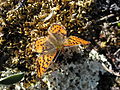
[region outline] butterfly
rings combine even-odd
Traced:
[[[44,37],[39,38],[41,39],[36,40],[35,44],[35,48],[36,52],[40,53],[39,57],[37,59],[37,71],[38,77],[39,77],[43,76],[47,69],[48,69],[52,62],[53,61],[56,59],[60,51],[67,47],[78,45],[85,45],[90,44],[90,42],[82,39],[75,36],[71,36],[67,37],[67,32],[64,26],[60,24],[55,23],[51,25],[48,30],[48,36]]]

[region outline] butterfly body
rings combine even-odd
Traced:
[[[41,77],[46,71],[49,67],[51,63],[55,58],[57,54],[57,52],[62,50],[66,47],[78,45],[82,44],[83,45],[90,44],[90,42],[88,41],[86,41],[82,39],[75,36],[73,36],[67,37],[67,32],[65,28],[65,27],[60,24],[55,24],[57,23],[53,24],[49,27],[48,32],[49,35],[45,37],[42,37],[36,41],[35,46],[36,52],[40,53],[40,55],[37,59],[37,66],[38,76]]]
[[[53,46],[55,48],[58,50],[59,50],[64,47],[63,41],[60,41],[58,40],[54,37],[49,37],[48,42],[49,40],[49,44],[50,42]]]

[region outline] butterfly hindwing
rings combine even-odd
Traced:
[[[39,39],[35,42],[35,46],[36,52],[41,53],[46,53],[51,50],[55,48],[50,42],[49,43],[48,37],[43,37]]]
[[[90,44],[90,42],[82,39],[75,36],[71,36],[67,38],[64,42],[64,46],[68,46],[81,45],[85,45]]]
[[[53,40],[58,41],[59,39],[59,42],[63,41],[66,37],[67,36],[67,32],[64,26],[63,26],[59,24],[55,24],[57,23],[53,24],[52,24],[48,30],[49,35],[51,36],[50,39],[55,39]]]
[[[49,67],[51,63],[54,59],[56,55],[57,51],[53,51],[53,52],[47,54],[41,55],[37,58],[37,71],[38,77],[41,77],[46,71]]]
[[[67,35],[67,31],[66,31],[65,27],[59,24],[55,23],[56,24],[52,24],[48,30],[49,33],[58,34],[56,33],[61,33],[63,35]]]

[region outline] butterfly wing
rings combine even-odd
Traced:
[[[49,67],[51,63],[55,58],[57,51],[52,51],[52,52],[42,55],[39,56],[37,60],[37,71],[38,77],[41,77],[46,71]]]
[[[48,30],[48,32],[50,36],[50,38],[49,36],[50,40],[54,40],[51,42],[58,42],[59,40],[60,43],[63,42],[63,41],[66,37],[67,36],[67,32],[65,28],[65,27],[60,24],[59,24],[53,23],[55,24],[52,24]]]
[[[35,48],[36,52],[40,53],[44,53],[42,54],[47,53],[52,50],[55,49],[54,45],[50,43],[48,39],[50,38],[47,37],[42,37],[36,41],[35,44]]]
[[[68,46],[81,45],[85,45],[90,44],[90,42],[82,39],[75,36],[71,36],[67,38],[64,42],[64,46]]]

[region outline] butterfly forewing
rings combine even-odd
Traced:
[[[54,59],[56,55],[57,51],[53,51],[47,54],[42,55],[37,58],[37,69],[38,77],[42,77],[42,76],[46,71],[49,67],[51,63]]]
[[[90,42],[82,39],[75,36],[71,36],[67,38],[64,42],[64,46],[68,46],[81,45],[85,45],[90,44]]]

